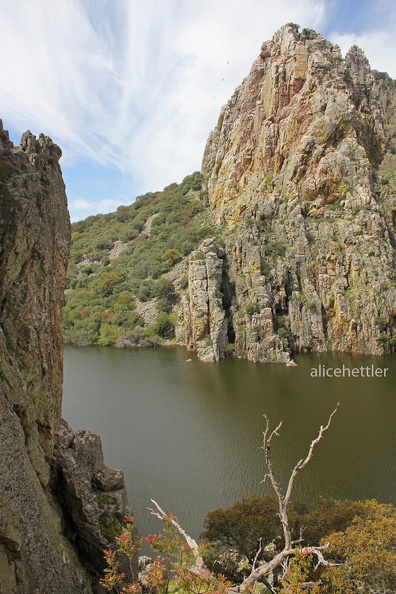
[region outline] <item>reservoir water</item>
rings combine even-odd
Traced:
[[[155,349],[119,349],[100,347],[76,348],[68,345],[65,349],[65,369],[63,415],[74,430],[88,429],[101,435],[107,465],[124,470],[131,508],[143,533],[160,531],[158,523],[146,510],[152,497],[169,513],[173,513],[192,536],[198,536],[208,511],[231,505],[240,497],[271,492],[268,485],[261,482],[266,472],[261,447],[265,413],[274,427],[282,420],[282,431],[272,447],[274,465],[283,486],[296,462],[307,454],[309,445],[338,402],[340,406],[327,433],[315,450],[313,459],[296,480],[293,501],[313,503],[320,497],[342,499],[375,499],[396,504],[395,424],[396,414],[395,382],[396,360],[395,356],[358,358],[342,354],[307,354],[295,357],[296,367],[271,364],[254,364],[244,360],[227,359],[215,364],[203,364],[192,354],[176,347]],[[337,368],[344,377],[316,377],[320,370],[332,375]],[[386,370],[370,377],[375,369]]]

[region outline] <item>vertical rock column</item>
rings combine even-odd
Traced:
[[[197,351],[198,356],[202,361],[209,362],[217,361],[224,356],[224,348],[227,342],[227,320],[222,302],[222,283],[224,250],[218,245],[214,239],[206,239],[197,250],[191,253],[189,264],[189,301],[191,320],[192,345]]]

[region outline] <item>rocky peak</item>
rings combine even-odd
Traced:
[[[202,171],[208,181],[208,203],[218,221],[230,228],[224,247],[233,305],[228,310],[228,337],[232,336],[236,351],[254,360],[285,360],[285,350],[348,350],[378,354],[396,347],[395,326],[396,305],[395,252],[395,129],[396,84],[386,75],[372,71],[363,51],[354,45],[343,60],[339,49],[314,31],[289,24],[277,31],[272,39],[262,45],[259,57],[254,61],[250,72],[221,111],[216,128],[209,135],[203,158]],[[386,187],[381,182],[381,171],[386,173]]]
[[[355,75],[364,84],[367,75],[371,70],[369,62],[363,50],[356,45],[352,45],[345,57],[345,62],[347,66],[352,68]]]
[[[38,139],[28,129],[22,136],[20,144],[20,148],[29,156],[29,161],[34,164],[39,159],[38,165],[40,166],[50,159],[54,160],[58,162],[62,154],[61,149],[47,136],[40,134]]]
[[[365,157],[369,165],[377,166],[384,156],[385,138],[380,97],[373,89],[373,79],[367,59],[359,48],[353,47],[346,58],[342,59],[338,48],[313,31],[304,28],[300,34],[295,26],[289,25],[279,30],[270,41],[263,44],[259,57],[254,61],[250,73],[228,103],[222,110],[216,127],[209,137],[203,159],[202,171],[209,179],[209,203],[220,220],[232,224],[239,218],[240,203],[257,204],[277,180],[277,194],[289,200],[299,199],[312,201],[312,194],[324,200],[338,182],[328,171],[330,162],[337,161],[336,171],[346,168],[345,151],[352,155],[359,153],[359,160]],[[354,171],[350,170],[344,183],[353,182]],[[361,181],[369,188],[372,179],[368,176]]]

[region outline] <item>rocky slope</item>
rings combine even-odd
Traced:
[[[114,522],[115,514],[122,515],[127,503],[122,476],[105,468],[99,438],[87,432],[74,433],[63,424],[60,432],[63,368],[61,325],[61,310],[69,247],[70,227],[65,190],[59,163],[61,151],[49,138],[42,135],[38,139],[29,132],[23,134],[20,147],[14,147],[0,122],[0,443],[0,592],[62,594],[91,593],[103,559],[100,551],[108,545],[107,537]]]
[[[287,25],[277,32],[271,41],[264,43],[250,73],[222,110],[216,127],[209,137],[203,159],[202,172],[208,181],[208,205],[218,222],[228,227],[224,247],[206,242],[189,258],[189,291],[184,298],[180,316],[184,320],[178,333],[180,341],[198,350],[204,360],[215,360],[222,356],[225,347],[254,361],[287,361],[291,350],[339,350],[378,354],[395,348],[396,285],[395,280],[395,114],[396,84],[386,75],[372,71],[364,54],[359,48],[353,46],[343,60],[339,49],[312,30],[299,31],[295,25]]]

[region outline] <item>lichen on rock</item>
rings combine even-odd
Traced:
[[[396,85],[387,75],[372,71],[362,50],[353,45],[343,60],[339,48],[313,31],[287,25],[278,31],[271,41],[265,43],[249,74],[221,112],[216,128],[209,136],[201,168],[208,181],[208,203],[219,223],[227,225],[229,230],[225,245],[225,259],[234,289],[232,326],[237,349],[253,360],[285,360],[285,350],[337,350],[381,354],[395,347],[396,288],[395,269],[395,193],[394,188],[395,164],[391,159],[394,150]],[[382,184],[380,175],[387,163],[387,184]],[[275,345],[277,335],[283,345]]]

